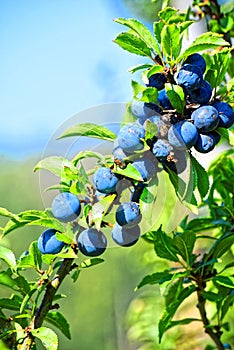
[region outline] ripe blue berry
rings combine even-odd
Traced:
[[[198,137],[198,133],[196,127],[191,123],[187,121],[180,121],[171,126],[168,132],[168,140],[172,146],[176,148],[176,149],[183,150],[191,148],[196,142]]]
[[[101,255],[105,250],[107,246],[107,240],[105,235],[100,231],[94,228],[88,228],[80,233],[77,239],[78,248],[84,255],[93,257]]]
[[[141,218],[139,207],[139,206],[137,203],[133,202],[125,202],[121,204],[120,205],[116,211],[116,219],[117,223],[121,226],[132,227],[136,225],[140,222]]]
[[[200,69],[203,75],[206,69],[206,62],[204,58],[199,54],[197,53],[195,53],[187,57],[185,62],[184,63],[186,64],[197,65]]]
[[[54,199],[52,203],[52,212],[54,216],[54,217],[63,222],[68,222],[72,221],[76,219],[80,213],[81,209],[81,205],[79,200],[76,195],[73,194],[68,192],[65,192],[58,194]]]
[[[202,106],[197,109],[192,113],[191,117],[194,122],[195,127],[197,128],[199,132],[204,133],[212,131],[218,126],[219,122],[219,118],[217,109],[209,105],[205,106]]]
[[[117,244],[124,247],[129,247],[135,244],[138,240],[140,236],[140,229],[138,225],[135,226],[131,228],[127,228],[123,226],[121,226],[116,223],[112,231],[112,238],[116,244]]]
[[[94,185],[99,192],[106,193],[106,194],[115,192],[116,186],[118,182],[118,179],[114,173],[109,168],[101,167],[94,173],[92,180]]]
[[[186,64],[181,67],[181,68],[178,74],[177,79],[178,85],[179,85],[184,88],[187,92],[191,90],[197,89],[201,87],[201,84],[203,80],[202,73],[201,69],[198,66],[190,64]]]
[[[38,248],[42,254],[56,254],[60,252],[64,246],[65,244],[64,242],[60,241],[56,238],[56,232],[58,232],[54,229],[47,229],[47,230],[43,232],[40,236],[38,240]]]
[[[145,135],[145,131],[143,127],[139,124],[137,123],[134,123],[123,126],[120,130],[117,139],[118,145],[126,152],[130,153],[139,150],[143,149],[144,145],[141,139],[143,139]]]
[[[228,128],[232,126],[234,122],[234,113],[232,108],[228,103],[224,102],[217,102],[213,104],[213,107],[217,109],[219,117],[219,126],[221,127]]]
[[[160,104],[163,108],[163,109],[168,110],[173,109],[173,108],[168,97],[166,93],[166,90],[164,89],[160,91],[159,90],[158,99],[158,100]]]
[[[218,134],[214,132],[211,132],[207,134],[199,134],[198,139],[194,147],[198,152],[203,153],[207,153],[213,150],[218,140]]]
[[[152,152],[159,160],[162,160],[167,158],[172,150],[173,149],[171,145],[167,140],[163,139],[160,139],[155,142],[153,147]]]
[[[203,105],[208,103],[209,102],[212,95],[212,89],[210,85],[207,81],[202,81],[200,89],[192,90],[189,93],[189,101],[192,103],[203,104]]]
[[[116,146],[113,151],[112,153],[114,158],[115,159],[121,161],[122,161],[128,157],[127,153],[125,152],[124,151],[120,146]]]
[[[148,181],[149,180],[154,176],[156,171],[156,167],[153,161],[148,158],[142,158],[134,161],[132,164],[138,171],[142,177],[144,181]]]
[[[147,185],[141,182],[139,182],[135,187],[134,185],[134,189],[131,194],[131,198],[130,196],[132,202],[134,202],[139,203],[140,197],[143,191],[146,186]]]
[[[148,84],[145,84],[148,86],[157,88],[158,90],[162,90],[164,87],[167,80],[166,76],[162,73],[158,73],[154,74],[149,77],[149,81]]]

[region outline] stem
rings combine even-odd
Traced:
[[[52,307],[53,299],[59,287],[66,276],[71,270],[73,261],[72,257],[67,259],[64,259],[57,273],[54,277],[51,282],[49,282],[46,288],[44,296],[42,301],[38,309],[35,313],[35,316],[32,321],[27,334],[22,344],[17,348],[20,350],[30,350],[34,344],[34,338],[29,330],[34,329],[41,327],[44,320],[47,314]]]
[[[222,343],[220,337],[221,339],[222,332],[218,331],[213,331],[209,319],[208,319],[205,307],[205,302],[207,301],[203,298],[202,293],[204,291],[204,287],[202,283],[202,282],[197,280],[197,287],[198,285],[197,291],[198,303],[198,307],[201,317],[204,326],[205,332],[206,333],[207,333],[214,342],[216,345],[218,350],[223,350],[225,349],[223,344]]]

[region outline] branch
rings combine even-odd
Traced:
[[[64,259],[57,273],[54,277],[52,281],[48,283],[45,292],[43,299],[38,309],[35,313],[35,316],[30,325],[28,333],[24,340],[23,344],[20,345],[19,350],[31,350],[34,343],[34,338],[29,330],[34,329],[41,327],[44,320],[47,314],[52,306],[53,299],[59,287],[66,276],[68,275],[72,268],[73,258],[68,258]]]

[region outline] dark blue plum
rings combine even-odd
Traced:
[[[105,250],[107,246],[107,240],[105,235],[100,231],[94,228],[88,228],[80,233],[78,236],[77,241],[78,247],[82,254],[93,257],[101,255]]]
[[[198,133],[196,128],[191,122],[187,121],[180,121],[171,126],[168,132],[168,140],[172,146],[176,148],[176,149],[183,150],[191,148],[196,142],[198,137]]]
[[[197,128],[199,132],[204,133],[206,133],[212,131],[218,126],[219,122],[219,118],[217,109],[209,105],[205,106],[202,106],[197,109],[192,113],[191,117],[194,122],[195,127]]]
[[[212,95],[212,89],[208,81],[203,81],[200,88],[195,90],[191,90],[189,93],[189,101],[192,103],[202,104],[203,105],[208,103],[209,102]]]
[[[123,226],[121,226],[116,223],[112,231],[112,238],[116,244],[117,244],[124,247],[128,247],[132,246],[137,243],[138,240],[140,236],[140,229],[138,225],[135,226],[131,228],[127,228]]]
[[[166,172],[169,169],[177,174],[180,174],[186,169],[187,165],[187,161],[186,156],[184,151],[176,150],[174,150],[173,160],[169,161],[167,160],[163,160],[162,162],[163,168]]]
[[[206,62],[204,58],[200,54],[196,53],[193,54],[187,57],[184,63],[185,64],[197,65],[200,69],[203,75],[206,69]]]
[[[213,107],[217,109],[219,117],[219,126],[221,127],[228,128],[232,126],[234,122],[234,113],[232,108],[228,103],[219,101],[213,104]]]
[[[116,219],[117,223],[121,226],[132,227],[136,225],[140,222],[141,218],[141,216],[139,206],[137,203],[133,202],[125,202],[121,204],[120,204],[116,211]]]
[[[53,199],[52,206],[52,212],[54,216],[54,217],[63,222],[69,222],[74,220],[79,216],[81,209],[81,205],[79,200],[76,195],[73,194],[68,192],[64,192],[59,194]]]
[[[146,186],[146,184],[142,183],[139,182],[135,187],[134,185],[134,188],[131,194],[131,198],[130,196],[132,202],[134,202],[139,203],[140,197],[143,191]]]
[[[184,88],[186,92],[200,88],[203,80],[202,73],[201,69],[198,66],[190,64],[184,64],[179,71],[177,78],[178,85],[179,85]]]
[[[94,173],[92,180],[94,185],[99,192],[106,193],[106,194],[115,192],[116,186],[118,182],[118,179],[114,173],[109,168],[101,167]]]
[[[161,111],[160,107],[155,103],[148,103],[141,101],[133,100],[131,106],[131,110],[134,115],[141,120],[144,120],[155,114],[155,112],[160,113]]]
[[[120,130],[117,139],[118,144],[125,152],[132,153],[135,151],[143,149],[144,145],[141,139],[144,139],[145,135],[145,129],[138,123],[134,123],[123,126]]]
[[[116,146],[113,151],[112,153],[115,160],[124,161],[128,156],[129,155],[125,152],[124,151],[120,146]]]
[[[146,85],[150,87],[154,87],[158,89],[158,90],[162,90],[164,87],[167,80],[166,76],[162,73],[158,73],[154,74],[149,77],[149,81]]]
[[[163,109],[168,110],[174,109],[173,108],[173,106],[172,106],[168,97],[166,93],[166,90],[164,89],[160,91],[159,90],[158,96],[158,100],[160,104],[163,108]]]
[[[194,147],[198,152],[203,153],[207,153],[213,150],[215,146],[217,143],[218,138],[218,134],[214,132],[209,132],[211,133],[203,134],[200,133],[197,141]]]
[[[148,158],[145,157],[140,159],[135,160],[132,164],[138,171],[142,177],[144,181],[148,181],[154,176],[156,171],[156,167],[154,162]]]
[[[159,139],[154,143],[153,147],[152,152],[157,158],[157,159],[161,160],[166,159],[169,155],[173,148],[169,142],[167,140],[163,139]]]
[[[40,236],[38,240],[38,247],[39,251],[43,254],[56,254],[60,252],[65,245],[65,243],[61,241],[59,241],[56,237],[56,232],[58,232],[54,229],[47,229],[47,230],[43,232]]]

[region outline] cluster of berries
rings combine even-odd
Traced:
[[[212,92],[210,84],[202,78],[206,68],[206,62],[200,54],[193,54],[187,58],[175,78],[178,85],[183,88],[186,99],[185,115],[180,115],[174,110],[168,97],[165,85],[167,78],[164,73],[157,73],[150,76],[147,86],[158,88],[158,101],[151,103],[133,101],[131,108],[136,118],[135,122],[124,125],[119,131],[113,151],[114,162],[121,168],[125,168],[130,163],[142,177],[140,181],[132,180],[126,183],[130,192],[129,201],[120,202],[118,196],[116,202],[118,204],[115,213],[115,222],[111,233],[113,241],[121,246],[131,246],[137,242],[140,236],[140,229],[139,224],[142,217],[139,205],[140,197],[145,188],[156,175],[158,171],[170,169],[178,174],[184,171],[187,165],[185,151],[193,147],[199,152],[204,153],[211,151],[220,140],[219,134],[214,130],[218,127],[229,128],[234,122],[234,114],[231,106],[224,102],[211,100]],[[92,180],[95,191],[94,200],[98,201],[110,194],[121,193],[121,182],[125,177],[115,172],[114,167],[110,168],[102,166],[93,175]],[[69,222],[77,219],[81,211],[81,203],[77,196],[68,192],[62,192],[55,197],[52,204],[52,212],[55,218],[63,222]],[[86,256],[97,256],[103,253],[107,246],[107,239],[104,233],[92,226],[78,233],[76,240],[79,250]],[[55,229],[48,229],[39,237],[38,248],[44,254],[55,254],[61,251],[65,244],[57,239]],[[145,138],[149,127],[157,132],[149,138]]]

